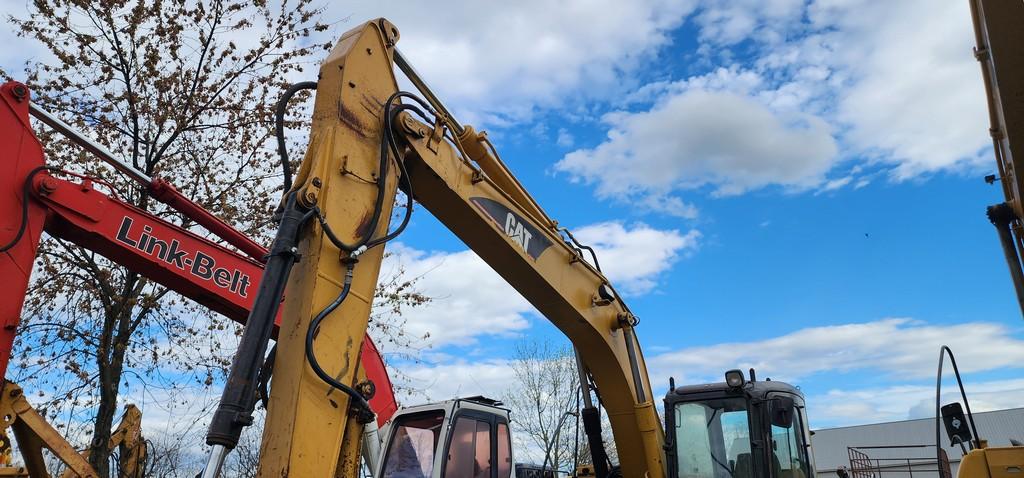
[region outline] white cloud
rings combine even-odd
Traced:
[[[925,385],[902,385],[853,389],[833,388],[824,393],[807,397],[811,422],[815,427],[861,424],[867,420],[875,422],[935,417],[935,384]],[[965,385],[972,412],[980,412],[1020,407],[1024,405],[1024,378],[1014,380],[980,381],[965,380]],[[948,380],[944,385],[941,404],[960,401],[960,395],[953,380]]]
[[[1024,340],[1013,337],[1006,325],[989,322],[976,322],[953,325],[934,325],[903,318],[892,318],[870,322],[805,328],[785,335],[759,341],[740,343],[726,343],[702,347],[693,347],[652,357],[648,361],[650,368],[666,378],[673,374],[683,382],[717,380],[726,369],[754,367],[762,373],[786,381],[799,381],[818,373],[868,371],[883,379],[907,380],[934,377],[940,344],[949,345],[956,353],[961,372],[966,373],[1009,367],[1024,367]]]
[[[636,224],[629,229],[620,222],[606,222],[583,227],[573,233],[576,238],[595,249],[604,274],[625,294],[636,295],[648,292],[656,286],[659,274],[669,270],[679,257],[698,248],[701,235],[699,231],[693,230],[683,234],[676,230],[658,230],[644,224]]]
[[[609,130],[607,139],[596,147],[578,150],[565,156],[555,167],[576,179],[596,185],[598,197],[626,200],[660,213],[658,198],[675,198],[679,192],[709,186],[715,195],[739,194],[774,184],[790,191],[828,191],[851,185],[855,190],[870,181],[855,174],[832,175],[839,161],[881,166],[893,179],[902,180],[937,171],[972,171],[991,162],[987,150],[985,103],[978,65],[970,53],[973,43],[968,5],[955,2],[936,6],[925,0],[912,0],[893,4],[863,0],[776,0],[763,2],[703,0],[693,16],[701,45],[698,51],[706,65],[732,65],[677,81],[656,80],[622,97],[621,108],[650,103],[650,109],[622,111],[604,116]]]
[[[529,327],[528,315],[537,313],[529,303],[472,251],[446,252],[425,252],[402,245],[389,246],[392,253],[384,264],[383,274],[393,273],[402,267],[409,278],[418,277],[417,289],[434,300],[424,306],[406,310],[402,315],[407,321],[406,332],[412,336],[431,335],[427,342],[436,347],[452,344],[469,345],[484,336],[513,336]],[[676,230],[661,230],[642,224],[627,226],[612,221],[583,227],[574,232],[577,238],[595,248],[602,266],[611,280],[624,293],[635,295],[648,292],[656,286],[659,275],[668,270],[679,257],[697,247],[700,234],[696,230],[683,234]]]
[[[571,133],[569,133],[567,129],[563,128],[559,128],[556,144],[559,146],[567,148],[573,146],[574,142],[574,138]]]
[[[717,195],[732,195],[772,185],[802,190],[821,184],[836,158],[837,148],[828,125],[816,116],[796,113],[776,114],[764,104],[748,96],[728,91],[716,91],[702,80],[672,87],[683,91],[670,93],[650,110],[636,113],[620,112],[606,115],[605,122],[611,127],[606,140],[595,148],[578,150],[568,154],[556,164],[556,170],[569,173],[574,179],[596,184],[598,196],[644,202],[651,197],[668,197],[673,191],[711,186]],[[738,84],[757,80],[749,75],[738,75],[733,78]]]
[[[500,398],[510,386],[511,366],[509,360],[482,360],[470,362],[458,360],[447,363],[428,365],[417,365],[404,369],[409,381],[408,386],[423,392],[429,401],[437,401],[469,396],[482,395],[491,398]],[[410,404],[417,404],[424,400],[412,396]]]
[[[934,413],[934,376],[939,344],[948,343],[957,355],[973,411],[984,411],[1024,406],[1024,379],[997,380],[973,378],[974,373],[1024,367],[1024,340],[1013,338],[1006,326],[984,322],[944,326],[903,319],[885,319],[873,322],[809,328],[771,339],[742,343],[727,343],[648,355],[647,361],[654,384],[668,384],[668,376],[675,376],[678,385],[721,381],[721,375],[726,369],[756,367],[761,378],[770,377],[805,386],[811,422],[815,427],[836,426],[927,417]],[[497,397],[507,390],[510,361],[506,359],[470,361],[448,357],[438,363],[413,365],[407,369],[411,386],[422,389],[431,401],[478,394]],[[865,387],[839,387],[832,381],[831,388],[814,387],[822,373],[864,372],[876,385]],[[951,375],[947,373],[944,387],[943,404],[957,399],[958,392]],[[411,397],[411,402],[420,403],[423,397]],[[649,352],[664,348],[646,346]]]
[[[782,23],[799,22],[803,7],[804,0],[704,0],[695,20],[700,26],[700,36],[702,40],[720,45],[731,45],[737,43],[750,36],[754,36],[765,41],[777,41],[783,33],[772,27]]]
[[[980,372],[1024,368],[1024,340],[1015,337],[1005,325],[989,322],[978,322],[950,325],[933,325],[908,319],[884,319],[871,322],[807,328],[769,339],[739,343],[726,343],[685,349],[649,356],[647,362],[652,374],[652,383],[667,383],[668,376],[675,376],[677,383],[700,383],[720,380],[725,369],[754,367],[762,379],[769,376],[798,386],[802,384],[813,389],[824,374],[858,374],[849,377],[869,377],[874,386],[865,388],[831,388],[807,395],[812,422],[819,427],[896,420],[929,416],[934,405],[934,381],[940,344],[949,345],[955,353],[974,409],[978,411],[1024,406],[1024,379],[995,381],[977,380],[972,375]],[[945,391],[955,392],[955,384],[948,376]]]
[[[864,0],[816,0],[808,3],[785,0],[764,3],[761,8],[750,8],[708,0],[697,17],[703,42],[720,47],[748,38],[761,48],[753,68],[763,76],[775,79],[773,109],[788,105],[823,117],[834,125],[849,155],[894,165],[893,177],[899,180],[934,171],[971,169],[991,160],[978,152],[988,146],[986,106],[979,68],[970,51],[974,45],[968,4],[961,2],[947,2],[939,5],[923,0],[887,3]],[[730,28],[731,23],[742,22],[753,26],[747,30]]]
[[[853,176],[846,176],[826,181],[817,192],[817,194],[834,191],[842,188],[846,186],[852,182],[854,178]]]
[[[823,58],[835,68],[842,70],[848,82],[838,93],[838,120],[851,127],[845,138],[855,147],[863,151],[877,150],[883,159],[897,164],[896,177],[902,179],[926,172],[976,165],[991,158],[979,158],[978,151],[988,145],[986,105],[979,67],[972,54],[973,38],[968,2],[932,2],[921,0],[882,3],[863,0],[820,0],[810,7],[809,14],[816,27],[830,32],[813,39],[811,48],[827,49],[831,54]]]
[[[493,3],[462,1],[448,3],[442,8],[427,2],[389,0],[338,3],[330,7],[330,14],[339,19],[351,15],[352,21],[342,25],[340,29],[350,28],[358,21],[385,16],[399,28],[402,36],[399,46],[445,102],[454,106],[456,115],[466,121],[524,118],[535,108],[561,105],[566,97],[589,96],[601,97],[620,89],[628,79],[626,73],[632,71],[658,47],[669,43],[668,32],[680,24],[693,7],[694,0],[645,0],[626,2],[611,0],[573,0],[562,2],[535,0]]]
[[[407,333],[413,336],[429,335],[428,343],[437,346],[452,344],[468,345],[483,336],[509,336],[530,327],[526,316],[535,309],[474,253],[469,250],[457,252],[424,252],[400,245],[388,247],[393,254],[384,264],[384,271],[403,266],[408,278],[419,277],[417,289],[434,300],[426,305],[403,312]]]

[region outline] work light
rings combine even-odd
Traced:
[[[732,388],[737,388],[742,387],[745,382],[744,376],[741,370],[737,369],[726,371],[725,376],[726,384]]]

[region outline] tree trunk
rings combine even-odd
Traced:
[[[140,291],[136,286],[139,280],[138,274],[129,273],[120,295],[105,321],[103,346],[97,355],[97,363],[99,375],[100,396],[93,431],[93,437],[90,447],[90,462],[100,478],[111,478],[110,459],[111,452],[109,445],[114,418],[117,412],[120,381],[123,372],[124,360],[131,333],[132,313],[140,295]]]

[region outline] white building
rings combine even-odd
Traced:
[[[843,466],[852,471],[864,470],[860,473],[851,473],[851,478],[939,478],[935,461],[935,420],[931,418],[815,430],[812,438],[812,446],[818,478],[835,478],[837,469]],[[1024,407],[997,411],[973,413],[980,437],[988,441],[989,447],[1010,446],[1010,438],[1024,443]],[[955,478],[962,455],[960,447],[948,447],[949,440],[944,427],[940,424],[940,436],[949,460],[952,474]],[[861,460],[851,464],[851,448],[854,456]],[[899,446],[904,448],[885,448]]]

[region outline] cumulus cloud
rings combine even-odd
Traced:
[[[442,8],[425,2],[390,0],[337,3],[329,7],[331,15],[339,18],[350,17],[353,21],[341,26],[348,29],[354,22],[384,16],[401,29],[400,48],[429,82],[465,121],[524,118],[535,108],[561,105],[567,97],[587,96],[600,97],[621,88],[628,75],[660,46],[668,44],[670,31],[679,25],[694,6],[695,0],[645,0],[626,2],[611,0],[573,0],[562,2],[547,2],[542,0],[490,3],[463,1],[448,3]]]
[[[672,191],[710,186],[717,195],[733,195],[771,185],[777,185],[800,190],[820,185],[836,159],[837,147],[827,123],[816,116],[801,114],[776,114],[763,103],[743,94],[687,86],[683,91],[670,94],[648,111],[611,113],[603,120],[610,128],[605,141],[594,148],[578,150],[568,154],[555,165],[556,170],[568,173],[575,179],[595,184],[599,196],[630,200],[671,196]]]
[[[566,155],[555,167],[574,179],[595,185],[598,197],[625,200],[663,214],[673,211],[657,207],[662,199],[680,202],[679,193],[707,186],[716,195],[738,194],[776,184],[788,191],[830,191],[864,186],[870,179],[838,170],[843,161],[884,170],[891,179],[903,180],[938,171],[972,171],[988,163],[985,104],[978,66],[970,53],[973,43],[968,5],[956,2],[935,6],[925,0],[912,0],[893,5],[865,0],[802,0],[742,1],[702,0],[692,17],[698,29],[700,65],[711,67],[711,71],[675,81],[659,80],[641,86],[620,101],[621,110],[604,116],[608,137],[595,147],[579,149]]]
[[[418,278],[417,289],[434,300],[424,306],[403,311],[403,317],[406,321],[406,332],[414,336],[429,334],[429,343],[435,346],[454,344],[468,345],[485,336],[509,336],[530,327],[526,316],[536,310],[471,250],[455,252],[427,252],[395,244],[388,249],[394,253],[383,265],[385,272],[402,267],[409,278]]]
[[[573,233],[579,240],[595,249],[603,272],[624,294],[636,295],[648,292],[656,286],[658,276],[669,269],[680,256],[691,252],[698,248],[701,235],[699,231],[693,230],[683,234],[676,230],[659,230],[643,224],[638,224],[628,228],[620,222],[605,222],[581,228]]]
[[[851,128],[845,138],[860,151],[877,151],[881,159],[896,165],[896,177],[901,179],[932,171],[976,166],[981,161],[991,161],[990,157],[980,157],[979,150],[988,146],[986,105],[979,67],[970,51],[974,45],[969,8],[966,2],[933,3],[926,0],[916,0],[886,4],[857,0],[846,1],[818,0],[808,9],[813,26],[827,33],[811,38],[805,49],[827,49],[829,63],[848,79],[838,95],[838,120]]]
[[[574,143],[574,138],[568,130],[564,128],[560,128],[558,132],[556,143],[559,146],[567,148],[572,146]]]
[[[814,389],[815,379],[827,373],[860,374],[849,376],[870,377],[871,387],[834,388],[816,391],[808,396],[811,418],[817,427],[917,418],[933,414],[934,382],[939,346],[945,344],[954,349],[974,407],[979,411],[1024,406],[1021,391],[1024,380],[975,380],[971,374],[1024,367],[1024,340],[1015,337],[1007,326],[989,321],[950,325],[935,325],[904,318],[892,318],[869,322],[806,328],[773,338],[741,343],[727,343],[683,349],[649,356],[647,362],[652,375],[652,383],[667,383],[668,376],[674,376],[678,383],[699,383],[720,380],[725,369],[754,367],[762,378],[766,376]],[[947,391],[953,392],[956,386],[947,381]]]
[[[933,325],[904,318],[891,318],[870,322],[806,328],[781,336],[759,341],[740,343],[724,343],[710,346],[689,348],[652,357],[648,362],[653,369],[666,376],[683,374],[688,382],[717,379],[725,369],[753,367],[785,381],[799,381],[817,373],[867,371],[886,379],[922,379],[934,376],[939,347],[944,344],[956,351],[962,372],[967,373],[1004,367],[1021,367],[1024,362],[1024,340],[1013,337],[1006,325],[989,322],[979,322],[951,325]]]
[[[405,368],[409,387],[421,391],[429,401],[445,400],[454,398],[479,395],[495,398],[500,397],[510,385],[511,372],[509,359],[471,361],[459,360],[436,364],[420,364]],[[409,400],[418,403],[422,400],[409,396]]]
[[[970,50],[974,45],[968,4],[957,2],[936,5],[926,0],[911,0],[894,4],[857,0],[771,1],[753,9],[714,0],[706,0],[697,16],[705,44],[724,48],[740,40],[751,39],[760,49],[752,66],[763,76],[774,78],[779,101],[826,118],[839,132],[848,154],[892,165],[894,179],[905,179],[933,171],[971,169],[991,159],[978,153],[988,146],[986,106],[979,68]],[[750,28],[730,28],[734,22],[748,24]]]
[[[854,389],[833,388],[824,393],[808,396],[812,424],[816,427],[849,425],[864,423],[865,419],[875,422],[935,417],[935,384],[924,385],[900,385]],[[967,379],[965,385],[973,412],[983,412],[1024,406],[1024,379],[989,381],[974,381]],[[960,401],[960,396],[955,384],[951,381],[945,384],[941,404]]]
[[[704,0],[695,16],[696,23],[700,26],[700,36],[702,40],[721,45],[733,45],[751,36],[755,36],[763,41],[777,41],[782,33],[775,26],[791,22],[799,22],[804,6],[804,0]]]

